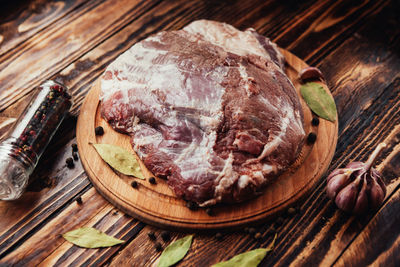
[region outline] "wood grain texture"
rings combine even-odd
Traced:
[[[22,96],[29,92],[45,78],[53,75],[88,51],[133,20],[148,8],[155,4],[154,2],[123,0],[111,1],[99,2],[88,12],[76,13],[66,19],[67,21],[56,23],[48,30],[26,41],[23,47],[17,51],[4,56],[1,60],[0,67],[2,74],[2,79],[0,79],[0,110],[17,100]],[[29,72],[21,71],[20,67],[24,65],[29,65]],[[52,50],[44,49],[51,46]],[[58,51],[58,53],[52,53],[52,51]]]
[[[254,200],[234,205],[222,205],[214,208],[215,216],[209,216],[203,211],[192,211],[187,208],[184,201],[176,197],[163,180],[159,179],[157,185],[151,185],[146,181],[137,180],[139,186],[137,190],[130,186],[131,179],[127,179],[117,175],[98,155],[91,143],[104,143],[118,145],[132,151],[129,136],[120,134],[114,131],[100,116],[99,99],[100,90],[99,81],[95,83],[88,95],[82,107],[77,126],[77,140],[82,162],[92,182],[102,195],[112,203],[130,215],[148,223],[161,227],[167,227],[177,229],[223,229],[239,227],[247,224],[261,221],[283,211],[292,205],[310,191],[328,167],[336,147],[337,137],[337,123],[332,123],[322,119],[318,127],[311,127],[312,113],[301,97],[298,73],[308,65],[289,52],[282,50],[288,65],[287,73],[296,88],[303,107],[306,134],[312,131],[318,134],[317,142],[311,147],[306,144],[300,154],[301,156],[293,167],[279,177],[278,181],[268,186],[263,194]],[[101,125],[105,130],[105,134],[99,138],[95,136],[94,129]],[[154,176],[141,164],[145,177]]]
[[[374,217],[364,230],[361,232],[344,252],[339,259],[335,262],[334,266],[394,266],[400,264],[400,229],[399,225],[400,217],[400,192],[398,189],[396,192],[388,202],[381,208],[379,217]],[[379,235],[375,234],[379,231]]]
[[[1,12],[0,33],[0,56],[6,54],[11,50],[15,50],[24,45],[23,43],[39,32],[48,29],[49,26],[53,24],[67,14],[73,11],[77,13],[77,9],[81,9],[83,13],[92,5],[94,1],[75,0],[77,1],[31,1],[27,2],[19,1],[18,10],[12,13]],[[3,20],[6,16],[8,16],[8,19]],[[4,10],[10,11],[6,7]]]
[[[1,261],[4,264],[24,266],[30,264],[36,266],[45,259],[47,254],[55,250],[65,243],[66,245],[73,246],[61,237],[61,234],[82,226],[97,226],[98,229],[110,234],[115,234],[113,224],[123,215],[113,216],[112,213],[113,207],[109,205],[92,189],[82,195],[83,203],[91,203],[91,205],[79,205],[76,201],[61,213],[57,220],[53,220],[47,224],[34,234],[14,251],[6,255]],[[109,216],[104,225],[96,225],[97,221],[105,216]]]
[[[42,46],[55,27],[68,36],[65,27],[78,17],[85,16],[88,26],[95,17],[89,14],[100,14],[97,7],[105,1],[79,1],[65,1],[64,9],[52,9],[51,23],[46,22],[46,9],[40,9],[62,1],[32,0],[10,1],[0,12],[0,25],[6,25],[0,32],[0,49],[14,42],[13,38],[21,38],[3,52],[1,59],[12,58],[22,50],[26,58],[35,57],[36,45],[46,53],[63,55],[63,60],[52,66],[53,70],[42,75],[21,75],[29,69],[29,64],[22,60],[9,71],[0,70],[1,91],[13,87],[12,82],[4,83],[4,73],[18,73],[17,78],[25,79],[24,85],[3,106],[2,121],[11,121],[20,113],[27,102],[25,95],[43,79],[52,78],[63,80],[73,89],[75,104],[73,111],[77,115],[80,106],[91,85],[115,57],[149,34],[165,29],[178,29],[195,19],[204,18],[226,21],[241,29],[252,27],[276,40],[280,46],[286,47],[312,65],[318,66],[322,70],[335,97],[339,112],[339,137],[337,149],[330,170],[354,160],[365,160],[377,142],[390,138],[391,144],[377,160],[389,189],[385,205],[386,213],[381,213],[383,209],[373,212],[362,218],[354,218],[341,213],[324,195],[324,177],[302,204],[297,214],[263,224],[255,229],[262,233],[262,240],[256,240],[242,231],[225,234],[221,241],[208,234],[196,235],[193,249],[178,266],[207,266],[247,250],[268,245],[272,237],[269,231],[274,227],[278,233],[277,245],[274,252],[263,261],[261,266],[286,266],[293,262],[297,265],[318,265],[370,263],[376,265],[391,266],[398,255],[398,241],[388,240],[389,248],[366,246],[364,240],[371,242],[385,242],[379,236],[381,223],[374,226],[374,222],[389,220],[390,211],[398,201],[395,194],[399,189],[400,171],[400,158],[397,145],[400,141],[399,126],[399,72],[399,18],[400,7],[396,1],[370,1],[366,0],[348,1],[296,1],[210,1],[206,0],[182,1],[145,1],[146,8],[130,10],[137,15],[118,29],[114,27],[105,38],[98,38],[88,47],[71,56],[63,54],[71,50],[59,50],[61,46]],[[120,223],[117,232],[126,232],[129,241],[121,247],[96,251],[80,249],[64,245],[44,252],[49,244],[42,242],[38,245],[31,241],[40,239],[45,233],[42,229],[48,224],[56,221],[61,225],[70,223],[70,216],[82,207],[76,205],[75,198],[91,189],[80,165],[76,164],[72,173],[63,166],[65,158],[71,155],[70,143],[74,141],[74,122],[69,120],[60,131],[59,138],[48,150],[35,175],[36,184],[29,191],[26,203],[22,201],[1,203],[1,227],[0,244],[1,248],[0,263],[4,265],[3,258],[10,254],[17,257],[13,262],[18,266],[30,266],[27,257],[39,263],[45,260],[48,265],[75,265],[96,266],[101,264],[143,266],[149,266],[156,262],[160,254],[154,248],[154,243],[145,237],[148,231],[154,231],[158,237],[157,241],[165,245],[160,239],[161,230],[140,224],[136,225],[134,220],[127,217],[129,224]],[[43,19],[26,31],[27,35],[19,37],[17,28],[27,17],[32,18],[39,17]],[[359,249],[368,251],[367,261],[354,261],[351,257],[358,254]],[[372,229],[367,238],[358,238],[365,229]],[[101,224],[110,218],[99,216],[95,221]],[[0,129],[5,133],[9,124],[5,122]],[[113,12],[113,5],[108,5],[106,12]],[[171,232],[172,238],[177,238],[181,234]],[[93,200],[109,204],[100,197]],[[32,256],[34,250],[43,251]],[[70,183],[75,179],[79,182],[74,185]],[[65,42],[66,38],[59,38],[59,42]],[[46,59],[40,62],[46,67]],[[347,248],[353,252],[346,254]],[[82,38],[82,42],[90,41]],[[34,42],[39,39],[44,42]]]

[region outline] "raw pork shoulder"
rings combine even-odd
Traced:
[[[240,31],[229,25],[213,21],[199,20],[178,31],[161,32],[136,44],[116,59],[106,70],[101,81],[101,114],[116,130],[130,135],[133,147],[146,166],[154,175],[168,179],[168,184],[178,196],[203,206],[213,205],[219,202],[239,202],[261,193],[263,188],[293,163],[301,150],[305,136],[302,109],[294,87],[284,72],[284,59],[274,43],[252,30]]]

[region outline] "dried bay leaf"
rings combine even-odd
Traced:
[[[141,179],[145,179],[143,175],[139,164],[133,154],[121,147],[109,144],[92,144],[95,148],[98,153],[105,162],[106,162],[113,168],[122,174],[134,176]]]
[[[334,100],[330,94],[326,92],[324,88],[321,84],[313,82],[309,82],[302,85],[300,89],[301,94],[307,104],[314,113],[323,118],[333,122],[336,120],[336,115],[337,111],[336,106]]]
[[[258,265],[263,259],[270,250],[271,252],[274,247],[275,241],[277,236],[275,233],[275,236],[273,240],[270,245],[266,248],[261,248],[242,253],[235,256],[227,261],[222,262],[212,265],[211,267],[245,267],[257,267]]]
[[[66,240],[80,247],[89,248],[110,247],[125,242],[125,241],[117,239],[106,234],[94,228],[88,227],[83,227],[67,232],[62,235]]]
[[[183,259],[184,257],[187,253],[190,248],[192,241],[193,235],[189,235],[177,240],[166,247],[162,253],[158,264],[158,267],[166,267],[171,266]]]
[[[265,256],[268,251],[267,250],[269,249],[264,248],[261,248],[253,250],[243,253],[239,254],[230,259],[230,260],[218,263],[214,265],[211,266],[213,267],[231,267],[235,266],[248,267],[256,267],[262,260]]]

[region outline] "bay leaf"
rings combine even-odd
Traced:
[[[145,179],[142,173],[140,166],[138,162],[132,153],[121,147],[115,145],[109,144],[92,144],[95,148],[98,153],[105,162],[106,162],[113,168],[122,174],[134,176],[141,179]]]
[[[83,227],[67,232],[62,235],[66,240],[80,247],[89,248],[110,247],[125,242],[125,241],[117,239],[106,234],[94,228],[88,227]]]
[[[334,122],[336,119],[336,115],[337,111],[336,106],[334,100],[330,94],[326,92],[324,88],[321,84],[314,82],[309,82],[302,85],[300,89],[301,94],[305,101],[312,111],[318,115],[318,116],[330,121]]]
[[[228,260],[229,261],[220,262],[211,266],[212,267],[257,267],[260,262],[261,262],[268,252],[273,250],[275,242],[277,236],[275,233],[275,236],[273,240],[270,245],[266,248],[262,248],[256,249],[246,252],[239,254]]]
[[[158,267],[166,267],[171,266],[183,259],[184,257],[187,253],[190,248],[192,241],[193,235],[188,235],[178,240],[177,240],[166,247],[162,253],[158,264]]]

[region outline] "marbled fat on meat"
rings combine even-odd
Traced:
[[[205,206],[223,202],[237,202],[254,197],[262,192],[263,188],[292,164],[300,152],[305,137],[302,109],[294,87],[284,72],[284,58],[273,43],[253,30],[240,31],[229,25],[213,21],[199,20],[178,31],[161,32],[136,44],[116,59],[106,70],[101,80],[101,114],[116,130],[130,135],[132,146],[149,170],[157,176],[168,178],[168,184],[178,196]]]

